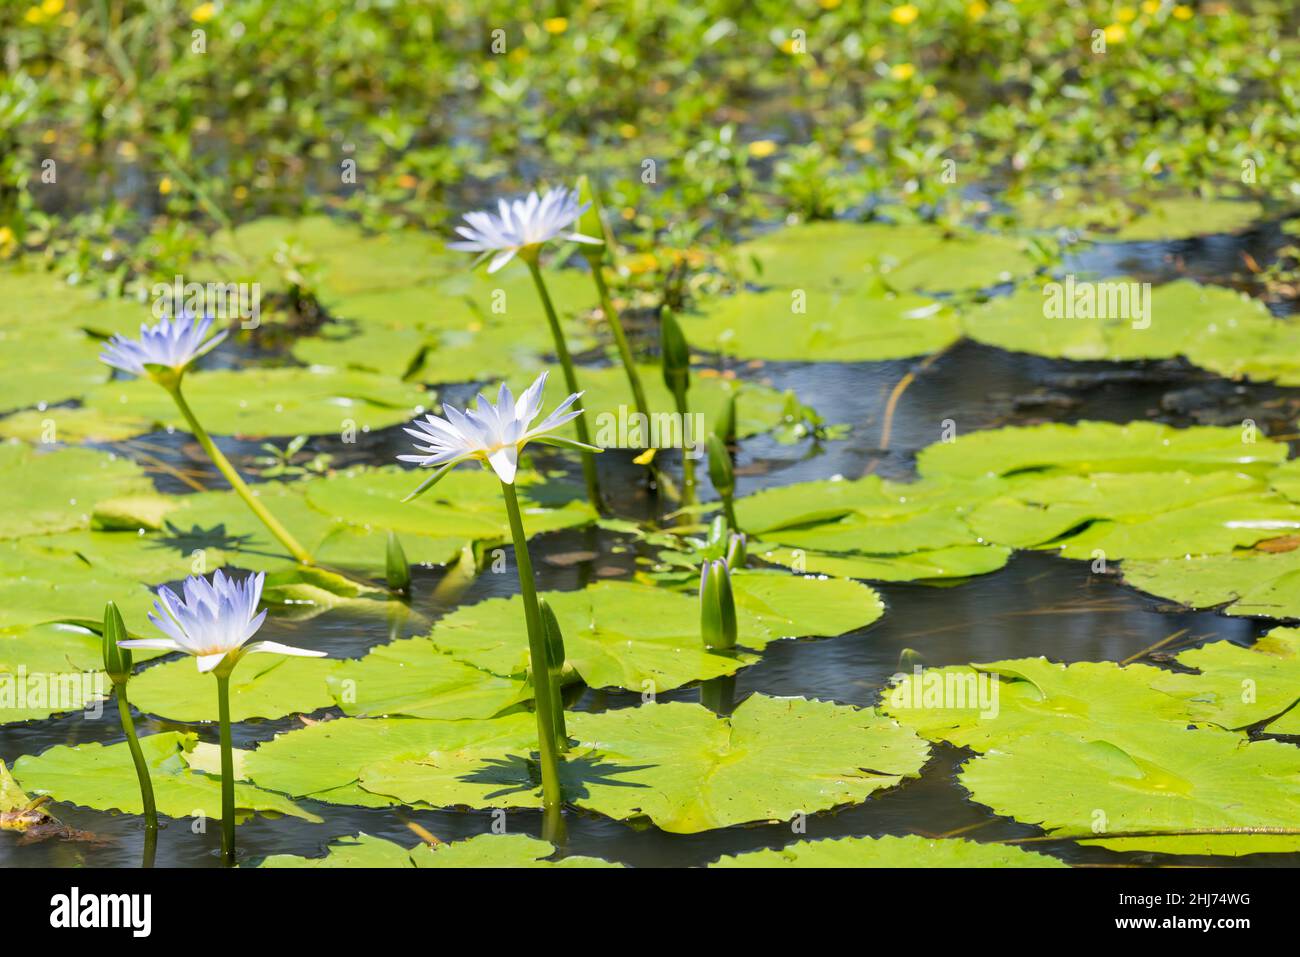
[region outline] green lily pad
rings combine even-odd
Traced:
[[[427,756],[436,752],[505,754],[526,751],[536,743],[537,724],[534,715],[520,712],[489,721],[439,721],[408,718],[346,718],[323,722],[274,737],[247,754],[243,764],[250,779],[261,787],[329,803],[383,808],[401,801],[358,787],[361,769],[373,763],[411,755]]]
[[[750,545],[750,551],[765,561],[789,567],[799,572],[872,581],[934,581],[966,578],[993,572],[1003,567],[1012,553],[1011,548],[993,545],[958,546],[894,555],[869,555],[836,553],[768,546],[765,542],[755,542]]]
[[[1075,473],[1184,471],[1194,473],[1228,469],[1253,475],[1263,475],[1287,458],[1287,445],[1264,438],[1247,442],[1241,428],[1200,427],[1181,429],[1146,421],[1120,425],[1103,422],[1083,422],[1071,425],[1053,423],[976,432],[951,441],[932,444],[917,454],[917,469],[923,477],[976,478],[984,476],[1007,476],[1022,472],[1052,470]]]
[[[274,855],[266,858],[260,866],[270,868],[464,868],[487,867],[495,868],[606,867],[620,866],[596,858],[577,856],[547,860],[557,850],[550,843],[522,834],[481,834],[465,839],[433,846],[420,844],[408,849],[394,842],[362,833],[354,837],[338,838],[331,842],[324,857],[303,857],[291,855]]]
[[[126,741],[107,747],[98,743],[53,747],[38,755],[22,755],[13,765],[14,778],[32,795],[48,795],[54,800],[102,810],[115,810],[136,815],[143,813],[138,780]],[[221,817],[221,779],[191,770],[181,756],[197,741],[193,734],[166,732],[140,737],[140,745],[149,768],[159,814],[177,818],[201,815],[218,821]],[[237,782],[234,789],[237,822],[247,819],[255,812],[282,814],[320,824],[320,820],[285,797]]]
[[[385,716],[394,715],[447,720],[493,718],[531,699],[531,691],[525,682],[490,674],[440,653],[428,638],[410,638],[375,647],[361,660],[344,662],[327,676],[326,682],[335,703],[349,716]]]
[[[87,441],[104,443],[124,440],[149,431],[152,426],[147,420],[108,414],[100,410],[60,406],[43,410],[27,410],[15,413],[0,419],[0,438],[20,440],[31,443],[53,443],[73,444]]]
[[[49,624],[0,632],[0,724],[41,719],[60,713],[92,709],[111,693],[111,684],[102,669],[101,637],[86,629],[66,624]]]
[[[117,496],[152,491],[152,483],[140,467],[130,460],[107,453],[86,449],[70,448],[41,452],[21,444],[3,442],[0,446],[0,485],[12,491],[9,507],[0,514],[0,539],[90,527],[93,507],[97,501]]]
[[[822,289],[745,292],[704,302],[702,317],[683,316],[683,325],[688,341],[697,349],[743,358],[803,361],[875,361],[927,354],[945,348],[962,336],[955,312],[943,303],[912,294],[895,295],[864,289]]]
[[[1292,628],[1275,628],[1248,648],[1228,642],[1217,642],[1183,652],[1176,658],[1181,665],[1198,670],[1199,674],[1168,673],[1153,683],[1155,687],[1182,700],[1195,720],[1212,723],[1229,730],[1240,730],[1267,720],[1267,733],[1285,735],[1300,734],[1300,716],[1293,707],[1300,698],[1300,630]]]
[[[1036,266],[1016,239],[990,234],[952,234],[937,226],[921,225],[895,226],[838,222],[819,222],[782,229],[736,247],[735,254],[746,278],[755,283],[782,288],[856,289],[882,279],[894,289],[936,291],[985,288],[1032,273]]]
[[[1120,666],[1112,662],[1079,662],[1066,666],[1037,657],[924,671],[905,675],[882,693],[880,709],[928,739],[983,751],[999,748],[1024,735],[1050,732],[1072,735],[1086,740],[1102,736],[1121,745],[1131,737],[1138,740],[1160,727],[1185,728],[1190,718],[1182,702],[1152,687],[1167,672],[1145,665]]]
[[[596,714],[574,713],[569,723],[570,736],[579,743],[562,764],[561,775],[568,800],[616,819],[648,818],[661,829],[673,833],[692,833],[754,821],[780,821],[864,800],[873,793],[917,775],[929,752],[917,736],[872,712],[815,701],[753,695],[725,719],[697,705],[680,703],[657,704]],[[536,807],[541,800],[523,753],[502,748],[503,741],[494,741],[489,748],[473,747],[377,762],[361,771],[362,787],[412,803],[445,806],[467,804],[478,807]]]
[[[1237,232],[1259,220],[1264,212],[1257,202],[1228,199],[1211,199],[1188,196],[1157,199],[1147,203],[1144,212],[1108,238],[1120,241],[1162,241],[1204,235]]]
[[[1195,608],[1220,607],[1226,615],[1283,619],[1300,619],[1300,550],[1273,552],[1249,550],[1240,550],[1226,554],[1147,561],[1126,561],[1122,568],[1123,579],[1135,588]]]
[[[88,566],[72,553],[55,554],[27,549],[20,542],[0,542],[0,630],[49,622],[67,622],[97,625],[102,622],[104,605],[113,600],[128,621],[142,621],[155,600],[152,593],[138,581],[117,575],[112,570]]]
[[[323,658],[304,658],[268,654],[247,656],[230,676],[231,721],[240,722],[255,718],[274,719],[297,713],[309,713],[333,705],[326,679],[338,669],[339,661]],[[193,659],[187,657],[148,668],[132,678],[128,688],[132,704],[142,712],[181,722],[216,721],[218,716],[216,680],[209,674],[200,673]]]
[[[300,434],[355,434],[407,422],[430,404],[431,398],[420,386],[395,378],[357,371],[316,367],[308,368],[263,368],[198,372],[185,376],[184,396],[205,428],[214,434],[250,436],[294,436]],[[147,378],[112,381],[90,392],[84,400],[87,408],[107,416],[125,417],[184,430],[186,426],[169,395]]]
[[[601,582],[580,591],[545,593],[564,634],[567,663],[592,687],[622,687],[630,690],[662,692],[692,681],[728,675],[757,659],[746,653],[715,653],[705,649],[700,636],[699,605],[694,596],[629,582]],[[797,577],[780,573],[740,572],[733,576],[740,646],[759,651],[770,641],[789,636],[838,634],[869,624],[880,616],[884,607],[872,590],[849,581]],[[430,637],[439,649],[494,674],[524,676],[530,663],[520,597],[489,600],[457,609],[436,624]]]
[[[779,849],[768,849],[723,857],[708,866],[715,868],[997,868],[1015,867],[1061,868],[1069,866],[1058,859],[1012,846],[981,843],[960,839],[931,839],[913,835],[908,836],[854,837],[796,842]]]
[[[1003,349],[1077,361],[1159,359],[1183,356],[1194,364],[1227,376],[1291,384],[1300,381],[1300,366],[1285,347],[1300,341],[1295,328],[1273,317],[1263,303],[1237,291],[1183,280],[1158,286],[1151,290],[1148,313],[1141,300],[1131,303],[1133,280],[1112,277],[1099,285],[1077,285],[1097,296],[1097,311],[1103,318],[1090,317],[1080,306],[1074,315],[1057,316],[1047,311],[1053,295],[1069,295],[1059,284],[1029,287],[991,301],[962,318],[965,333],[977,341]],[[1123,292],[1128,298],[1111,302],[1110,296]]]
[[[898,581],[966,577],[1003,567],[1011,549],[992,545],[973,532],[964,517],[984,499],[1005,487],[1000,480],[957,481],[937,480],[895,484],[871,475],[855,480],[834,479],[801,483],[766,490],[736,500],[737,522],[757,539],[751,549],[765,560],[806,572],[857,578]]]
[[[1114,850],[1136,850],[1175,854],[1240,855],[1300,850],[1300,835],[1232,834],[1104,838],[1107,833],[1265,828],[1295,828],[1300,812],[1300,750],[1275,741],[1246,741],[1241,735],[1210,728],[1188,730],[1150,725],[1140,734],[1117,739],[1111,734],[1083,737],[1062,733],[1028,734],[1000,744],[965,765],[958,778],[974,799],[1001,814]]]

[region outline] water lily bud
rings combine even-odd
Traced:
[[[728,649],[734,647],[737,637],[737,619],[728,566],[724,559],[705,563],[702,569],[700,593],[701,603],[701,633],[706,648],[717,649]]]
[[[737,391],[731,391],[714,431],[719,435],[726,444],[733,445],[736,440],[736,405],[738,395]]]
[[[577,187],[580,205],[587,205],[587,209],[580,215],[576,231],[585,236],[600,240],[600,243],[583,243],[580,248],[582,252],[593,265],[603,260],[606,248],[603,210],[598,194],[587,176],[583,175],[578,178]]]
[[[671,310],[666,307],[661,312],[660,341],[664,383],[674,396],[683,396],[689,388],[689,348],[680,326]]]
[[[717,515],[711,521],[706,542],[706,546],[711,550],[716,549],[720,555],[721,547],[725,541],[729,530],[725,516]]]
[[[707,440],[708,456],[708,470],[711,481],[715,489],[725,500],[733,495],[735,486],[734,473],[730,455],[724,442],[714,433],[710,433]]]
[[[409,592],[411,582],[409,564],[399,538],[394,532],[390,530],[387,539],[386,578],[388,586],[391,590],[404,593]]]
[[[744,568],[747,556],[747,536],[743,533],[732,533],[729,537],[725,559],[729,569]]]
[[[130,650],[119,646],[117,642],[125,640],[129,637],[122,618],[115,604],[111,601],[106,604],[102,636],[102,646],[104,669],[114,684],[124,684],[130,676],[133,664],[133,659]]]
[[[565,661],[565,651],[562,633],[557,619],[553,611],[545,599],[539,599],[544,634],[546,646],[547,663],[552,672],[558,674],[563,668]]]
[[[557,619],[553,611],[545,599],[539,599],[539,603],[546,654],[548,673],[545,678],[550,684],[553,704],[554,726],[557,748],[562,752],[568,752],[569,744],[561,691],[561,678],[565,660],[565,652],[562,633]]]

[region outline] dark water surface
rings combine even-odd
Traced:
[[[918,360],[871,363],[772,363],[736,372],[783,390],[791,387],[829,422],[851,426],[844,440],[784,445],[765,435],[743,442],[737,461],[738,493],[834,475],[911,478],[916,450],[938,440],[947,419],[962,433],[1003,426],[1049,421],[1157,419],[1179,425],[1238,423],[1252,417],[1268,435],[1290,433],[1300,406],[1300,390],[1229,382],[1176,361],[1141,363],[1073,363],[1009,353],[963,341],[926,367]],[[888,607],[881,621],[836,639],[777,641],[737,679],[737,698],[756,692],[818,698],[862,706],[874,704],[908,648],[928,666],[1041,655],[1056,661],[1127,660],[1185,628],[1183,636],[1146,661],[1160,664],[1166,654],[1215,640],[1249,644],[1266,629],[1265,623],[1181,610],[1090,571],[1088,564],[1022,551],[998,572],[945,587],[908,584],[877,585]],[[984,841],[1031,837],[1040,830],[999,817],[969,800],[954,777],[967,752],[940,744],[920,777],[852,808],[808,818],[806,835],[793,834],[789,824],[735,827],[693,835],[674,835],[570,811],[568,851],[638,865],[699,865],[725,854],[781,845],[802,837],[959,832]],[[414,821],[445,841],[489,831],[491,812],[371,810],[301,801],[326,823],[259,817],[238,828],[239,858],[250,863],[272,853],[320,854],[330,839],[362,831],[410,845],[418,840],[406,824]],[[1185,243],[1096,246],[1082,248],[1069,268],[1161,281],[1189,274],[1203,280],[1237,273],[1243,249],[1263,260],[1278,238],[1266,227],[1240,237],[1217,237]],[[138,866],[144,839],[140,819],[55,803],[49,809],[65,823],[103,836],[104,845],[51,841],[24,847],[0,838],[0,866],[80,865]],[[646,547],[613,532],[582,528],[533,539],[540,588],[573,590],[599,578],[631,576]],[[357,657],[393,636],[386,618],[335,611],[305,622],[269,621],[261,636],[320,648],[337,657]],[[60,744],[122,740],[112,703],[99,721],[77,715],[0,728],[0,759],[7,761]],[[213,489],[223,484],[186,435],[159,433],[116,447],[152,468],[160,488],[170,492],[191,491],[177,470]],[[620,517],[654,520],[663,510],[626,453],[601,455],[602,484]],[[1300,855],[1192,859],[1107,851],[1063,842],[1032,845],[1080,864],[1189,863],[1271,865],[1300,863]],[[167,822],[158,841],[158,865],[218,866],[219,823],[199,834],[184,820]],[[321,436],[307,448],[336,455],[335,464],[388,462],[407,445],[400,427],[362,436],[354,446]],[[433,594],[442,570],[416,570],[412,617],[400,627],[401,634],[420,634],[451,608]],[[245,748],[302,724],[297,717],[236,725],[236,746]],[[456,601],[462,604],[517,591],[515,575],[480,575]],[[585,690],[574,706],[585,711],[636,706],[639,695]],[[880,448],[885,403],[891,389],[910,370],[917,375],[897,406],[888,449]],[[216,727],[138,719],[141,733],[188,727],[215,743]],[[540,835],[540,814],[511,811],[509,829]],[[221,446],[245,464],[260,443],[222,439]],[[594,556],[561,566],[545,559],[579,552]],[[691,686],[661,697],[695,702],[699,691]],[[460,403],[473,390],[451,386],[441,396]],[[547,466],[564,467],[561,458],[546,457]]]

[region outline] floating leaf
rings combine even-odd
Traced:
[[[700,634],[700,613],[696,597],[641,584],[602,581],[578,592],[549,592],[544,595],[559,620],[565,640],[567,662],[590,686],[662,691],[693,681],[728,675],[757,659],[749,654],[714,653],[705,649]],[[742,571],[733,576],[741,647],[758,650],[779,637],[839,634],[870,623],[882,614],[882,605],[872,590],[852,582]],[[495,674],[524,676],[529,663],[520,597],[490,600],[458,609],[437,622],[431,635],[434,644],[450,654]]]
[[[346,714],[353,716],[385,716],[394,715],[447,720],[492,718],[530,699],[532,694],[524,682],[490,674],[456,660],[438,651],[428,638],[409,638],[374,647],[363,659],[343,663],[326,678],[332,698]]]
[[[269,655],[253,655],[242,660],[230,677],[231,720],[237,722],[255,718],[274,719],[297,713],[310,713],[333,704],[326,682],[340,664],[337,660]],[[192,659],[184,658],[145,669],[130,681],[131,702],[139,711],[182,722],[216,721],[218,715],[216,682],[210,674],[200,673]]]
[[[1196,608],[1220,607],[1224,614],[1285,619],[1300,618],[1300,551],[1274,552],[1239,550],[1226,554],[1147,561],[1126,561],[1122,569],[1124,580],[1135,588]]]
[[[1006,428],[972,433],[952,441],[932,444],[917,454],[917,469],[924,477],[975,478],[985,476],[1005,476],[1027,471],[1055,470],[1082,473],[1180,471],[1195,473],[1227,469],[1260,476],[1287,459],[1287,445],[1269,439],[1247,442],[1241,428],[1201,427],[1182,429],[1150,422],[1135,422],[1124,425],[1101,422],[1083,422],[1072,425],[1051,423],[1035,426]]]
[[[94,506],[97,501],[123,495],[152,491],[152,483],[140,467],[130,460],[103,452],[74,448],[40,452],[21,444],[4,443],[0,445],[0,486],[10,490],[9,507],[0,513],[0,539],[89,527]]]
[[[291,855],[274,855],[265,859],[260,866],[270,868],[465,868],[488,867],[494,868],[605,867],[619,866],[595,858],[578,856],[547,860],[556,850],[552,844],[521,834],[480,834],[463,840],[431,846],[423,844],[407,849],[396,843],[362,833],[354,837],[338,838],[331,842],[324,857],[302,857]]]
[[[1092,835],[1132,832],[1268,828],[1295,829],[1300,811],[1300,750],[1275,741],[1247,742],[1241,735],[1209,728],[1191,730],[1148,725],[1142,735],[1079,737],[1064,733],[1028,734],[1000,744],[964,767],[958,779],[975,800],[1002,814],[1114,850],[1138,850],[1174,854],[1218,854],[1234,856],[1267,852],[1300,851],[1300,835],[1236,834],[1131,837],[1092,840]]]
[[[1228,199],[1214,199],[1189,196],[1154,199],[1146,203],[1146,211],[1108,238],[1120,241],[1162,241],[1202,235],[1236,232],[1245,228],[1261,218],[1263,209],[1257,202]]]
[[[617,819],[649,818],[659,828],[674,833],[691,833],[753,821],[779,821],[860,801],[919,772],[929,750],[915,735],[873,712],[803,699],[772,698],[755,694],[724,719],[697,705],[678,703],[656,704],[596,714],[574,713],[569,720],[569,735],[578,742],[560,768],[567,799]],[[373,763],[361,772],[362,787],[408,802],[435,806],[534,807],[541,801],[523,751],[503,749],[501,739],[486,747],[461,748]]]
[[[931,839],[909,834],[909,836],[853,837],[795,842],[782,848],[761,850],[721,858],[708,866],[715,868],[995,868],[1017,867],[1061,868],[1069,866],[1056,858],[1034,853],[1012,846],[981,843],[960,839]]]
[[[1183,666],[1197,670],[1200,674],[1166,673],[1153,682],[1155,687],[1184,701],[1190,715],[1197,721],[1209,722],[1230,730],[1239,730],[1267,720],[1268,733],[1286,735],[1300,733],[1300,716],[1293,707],[1300,698],[1300,630],[1292,628],[1275,628],[1247,649],[1230,642],[1216,642],[1183,652],[1176,658]]]
[[[54,800],[102,810],[116,810],[137,815],[142,813],[139,783],[126,741],[106,747],[99,743],[53,747],[36,756],[23,755],[13,765],[13,776],[33,795],[48,795]],[[172,731],[140,737],[140,745],[149,768],[159,813],[175,818],[201,815],[213,819],[221,819],[221,779],[191,770],[182,757],[195,744],[196,736]],[[254,812],[273,812],[319,823],[320,819],[281,796],[238,782],[234,789],[237,820],[247,819]]]
[[[733,296],[708,300],[702,305],[703,316],[683,316],[684,333],[695,348],[742,358],[802,361],[875,361],[927,354],[948,347],[962,335],[954,310],[942,303],[911,294],[889,295],[871,289],[816,289],[743,292]]]
[[[280,436],[371,431],[408,421],[432,401],[421,387],[390,377],[356,371],[316,367],[308,368],[261,368],[191,373],[185,377],[185,397],[206,429],[218,435]],[[108,416],[122,416],[183,430],[187,427],[168,394],[146,378],[109,382],[86,395],[86,407]]]

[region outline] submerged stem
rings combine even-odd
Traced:
[[[234,777],[229,698],[229,675],[217,675],[222,786],[221,816],[222,832],[222,856],[225,866],[233,866],[235,861],[235,820]]]
[[[546,315],[553,338],[556,352],[562,367],[567,391],[571,394],[580,392],[573,364],[561,326],[535,256],[522,256],[531,273]],[[594,454],[584,450],[581,454],[583,472],[589,500],[593,508],[600,510],[601,506]],[[585,410],[574,419],[578,440],[583,444],[592,445],[587,425]]]
[[[311,556],[256,497],[249,488],[232,464],[219,449],[199,422],[182,394],[178,381],[175,386],[167,389],[199,444],[235,491],[279,542],[284,545],[296,561],[304,565],[311,565],[313,561]]]
[[[618,314],[614,308],[603,274],[601,264],[593,259],[591,263],[593,277],[601,304],[601,308],[613,335],[633,396],[637,411],[649,421],[649,407],[625,332]]]
[[[157,832],[158,824],[156,806],[149,770],[146,764],[130,712],[130,706],[126,689],[126,682],[114,683],[114,692],[121,722],[139,781],[146,826],[147,831]]]
[[[538,748],[542,772],[543,800],[546,821],[558,821],[563,800],[558,769],[553,690],[547,659],[545,638],[532,567],[520,511],[514,486],[503,481],[501,485],[512,534],[527,628],[538,733]]]

